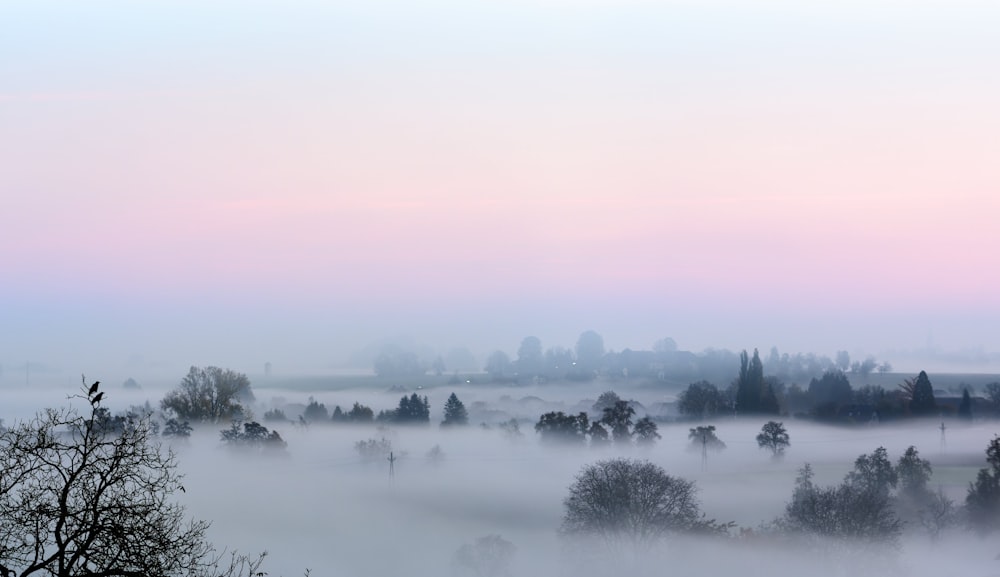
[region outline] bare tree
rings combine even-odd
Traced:
[[[258,573],[261,559],[234,556],[227,561],[206,539],[207,522],[187,519],[184,508],[172,498],[184,490],[173,453],[154,442],[148,417],[141,417],[116,430],[106,428],[99,422],[102,395],[94,384],[78,397],[91,405],[87,417],[72,408],[46,410],[30,420],[0,431],[0,574],[4,577],[42,575],[61,577],[75,575],[102,575],[107,577],[240,575]]]
[[[561,529],[561,534],[568,535],[597,537],[609,545],[616,546],[624,542],[645,546],[671,533],[725,530],[728,526],[704,519],[696,497],[696,489],[693,482],[668,475],[662,468],[647,461],[621,458],[600,461],[585,467],[577,476],[564,503],[566,510]]]
[[[160,403],[163,410],[175,413],[181,420],[216,422],[223,420],[248,417],[243,403],[254,400],[249,380],[245,374],[210,366],[205,368],[192,367],[177,388],[167,393]]]

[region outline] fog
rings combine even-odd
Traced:
[[[792,444],[783,460],[773,461],[753,440],[764,419],[735,420],[727,416],[711,421],[727,449],[709,454],[706,467],[699,451],[690,449],[687,433],[692,423],[661,423],[662,438],[653,448],[596,449],[543,446],[531,426],[547,410],[587,410],[606,382],[522,387],[446,386],[424,389],[432,408],[430,427],[385,427],[318,424],[307,425],[266,423],[287,441],[287,450],[278,456],[233,452],[219,444],[219,426],[200,427],[188,441],[174,441],[187,492],[176,496],[192,516],[212,521],[211,538],[218,545],[248,553],[268,551],[265,569],[272,575],[296,576],[310,568],[312,575],[376,576],[395,575],[464,575],[452,563],[458,547],[487,535],[499,535],[517,547],[510,575],[604,575],[609,571],[658,576],[666,571],[687,575],[718,575],[740,573],[787,575],[893,574],[934,577],[944,571],[973,577],[1000,574],[996,543],[956,528],[935,543],[920,528],[908,528],[899,551],[872,559],[844,550],[801,551],[767,540],[672,537],[650,549],[608,552],[597,546],[576,544],[558,535],[567,489],[582,466],[613,455],[649,459],[673,475],[694,481],[706,516],[751,530],[780,516],[791,495],[798,468],[809,462],[820,485],[838,484],[859,456],[883,445],[894,462],[910,444],[935,466],[932,482],[959,504],[983,459],[985,445],[999,431],[995,420],[964,424],[949,419],[943,442],[938,420],[908,421],[900,425],[833,427],[785,417]],[[377,410],[394,408],[400,393],[368,387],[305,391],[256,387],[255,415],[282,406],[293,419],[294,410],[313,399],[332,409],[359,401]],[[439,429],[443,401],[454,391],[468,407],[490,408],[490,420],[518,418],[523,437],[511,438],[498,428],[479,428],[475,410],[470,410],[470,427]],[[4,390],[5,422],[44,406],[72,404],[71,389],[54,386],[45,391]],[[391,478],[386,459],[362,460],[353,444],[368,438],[388,438],[396,457]],[[113,412],[147,401],[155,407],[163,390],[111,390],[107,401]],[[616,392],[649,408],[666,397],[656,389],[616,387]],[[444,457],[430,460],[427,453],[438,446]]]

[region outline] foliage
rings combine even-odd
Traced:
[[[932,385],[925,371],[921,371],[914,382],[910,402],[910,412],[916,416],[924,416],[933,414],[936,410],[936,403]]]
[[[704,519],[699,507],[694,482],[670,476],[660,467],[647,461],[617,458],[601,461],[584,467],[570,487],[568,497],[564,500],[565,513],[560,531],[563,535],[596,537],[611,545],[627,542],[642,545],[649,545],[670,533],[714,531],[724,530],[727,526]]]
[[[442,427],[457,426],[464,426],[468,424],[468,414],[464,405],[453,391],[447,400],[444,406],[444,418],[441,424]]]
[[[702,419],[715,416],[723,412],[731,412],[731,407],[726,395],[714,385],[706,381],[698,381],[689,385],[678,397],[678,409],[681,414],[702,418]]]
[[[826,371],[819,379],[813,378],[809,383],[808,391],[815,413],[818,417],[829,418],[836,417],[839,407],[852,403],[853,391],[847,376],[840,370]]]
[[[634,433],[637,445],[648,447],[654,445],[656,441],[662,438],[658,432],[658,428],[655,422],[649,416],[645,416],[636,422],[634,429]]]
[[[774,459],[782,457],[786,448],[790,446],[790,437],[782,422],[769,421],[762,426],[761,431],[756,438],[759,447],[763,449],[765,448],[771,451]]]
[[[164,411],[172,411],[178,418],[194,421],[217,422],[221,420],[237,419],[245,415],[246,411],[243,403],[251,402],[254,398],[249,379],[244,374],[212,366],[201,368],[192,366],[177,388],[167,393],[160,404]]]
[[[611,390],[601,393],[592,406],[592,410],[598,415],[603,415],[605,409],[614,407],[617,402],[621,401],[621,399],[617,393]]]
[[[962,391],[962,397],[957,412],[958,417],[967,421],[971,421],[973,417],[972,412],[972,405],[971,396],[968,387]]]
[[[542,443],[562,443],[583,444],[586,439],[586,434],[589,429],[589,419],[586,414],[582,412],[577,415],[567,415],[561,411],[542,414],[534,428],[541,436]]]
[[[369,439],[356,442],[354,446],[356,450],[363,459],[370,460],[388,456],[392,451],[392,446],[390,441],[384,437],[379,439]]]
[[[314,398],[310,397],[309,402],[302,415],[307,422],[325,422],[331,419],[328,411],[324,404],[317,402]]]
[[[699,426],[689,429],[689,437],[690,443],[689,447],[693,450],[699,450],[704,449],[716,451],[723,451],[726,447],[725,443],[716,436],[716,428],[713,424],[707,426]]]
[[[1000,382],[992,382],[985,385],[984,390],[986,397],[989,401],[995,413],[1000,413]]]
[[[181,438],[189,438],[191,435],[193,430],[188,421],[179,421],[171,417],[164,425],[162,436],[166,437]]]
[[[631,407],[627,401],[621,400],[617,400],[613,406],[604,408],[603,412],[603,416],[600,420],[601,423],[609,428],[613,440],[616,444],[621,443],[629,443],[632,434],[631,429],[633,423],[632,418],[635,414],[635,410]]]
[[[966,514],[971,527],[980,534],[986,534],[1000,528],[1000,437],[994,437],[989,443],[986,450],[988,466],[979,470],[975,481],[969,486],[965,502]]]
[[[387,419],[395,423],[402,424],[412,424],[429,423],[429,417],[430,413],[429,402],[426,396],[421,398],[415,392],[408,397],[404,395],[400,400],[397,408],[390,413],[386,414],[383,420]]]
[[[471,575],[478,577],[502,577],[510,575],[510,565],[516,552],[516,547],[510,542],[497,535],[490,535],[476,539],[475,544],[463,544],[455,554],[454,564],[460,569]]]
[[[266,422],[287,422],[288,420],[286,415],[282,409],[278,408],[274,408],[269,410],[264,413],[263,417]]]
[[[765,381],[763,373],[763,365],[760,359],[758,351],[755,349],[751,360],[745,349],[741,354],[739,374],[735,382],[736,396],[735,407],[739,415],[766,414],[778,414],[779,408],[775,394],[770,385]]]
[[[347,412],[347,421],[354,423],[370,423],[374,421],[374,413],[372,409],[357,402],[356,401],[353,405],[351,410]]]
[[[148,415],[119,430],[109,431],[99,426],[98,412],[102,409],[96,382],[79,397],[90,402],[89,419],[74,409],[48,409],[28,421],[0,430],[0,574],[7,576],[50,575],[100,575],[122,577],[144,575],[202,577],[224,575],[229,576],[259,572],[260,561],[236,556],[229,567],[219,565],[223,558],[206,539],[207,522],[187,519],[185,510],[173,497],[183,490],[174,454],[155,444]]]
[[[598,420],[591,423],[590,427],[587,431],[590,437],[590,446],[595,449],[610,446],[611,442],[610,434]]]
[[[787,503],[785,513],[779,524],[789,535],[814,536],[850,542],[868,547],[897,546],[903,524],[894,513],[889,495],[878,490],[872,490],[876,485],[851,481],[850,477],[837,487],[819,487],[812,482],[813,472],[807,463],[799,472],[791,502]],[[857,471],[853,471],[859,477],[867,476]]]
[[[287,444],[277,431],[270,431],[258,422],[254,421],[241,424],[234,421],[229,428],[220,431],[220,438],[225,445],[231,448],[246,451],[262,452],[267,451],[282,451],[286,448]]]
[[[524,434],[521,432],[519,424],[517,420],[513,418],[498,424],[498,426],[504,434],[504,436],[510,440],[518,440],[524,437]]]

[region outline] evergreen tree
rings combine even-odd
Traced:
[[[464,405],[457,397],[455,393],[451,393],[444,406],[444,419],[441,424],[442,427],[453,426],[458,425],[463,426],[468,424],[468,414]]]
[[[397,423],[425,423],[429,422],[429,403],[426,396],[421,398],[415,392],[409,397],[403,396],[400,400],[397,408],[394,412],[392,420]]]
[[[735,383],[736,393],[736,412],[741,415],[764,414],[777,414],[779,409],[776,396],[770,384],[764,379],[763,366],[756,348],[751,359],[745,349],[740,356],[740,368],[739,375]]]
[[[914,384],[913,391],[913,395],[910,404],[910,410],[913,415],[918,416],[924,416],[932,414],[936,411],[936,404],[932,385],[925,371],[921,371],[918,376]]]
[[[958,417],[965,420],[972,420],[972,407],[971,396],[967,388],[963,390],[962,398],[958,408]]]

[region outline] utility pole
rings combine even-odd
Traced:
[[[939,428],[941,432],[940,443],[940,447],[941,453],[945,453],[946,441],[946,424],[942,421]]]
[[[394,463],[396,459],[394,456],[393,452],[389,452],[391,453],[387,459],[389,462],[389,480],[391,486],[394,480]]]

